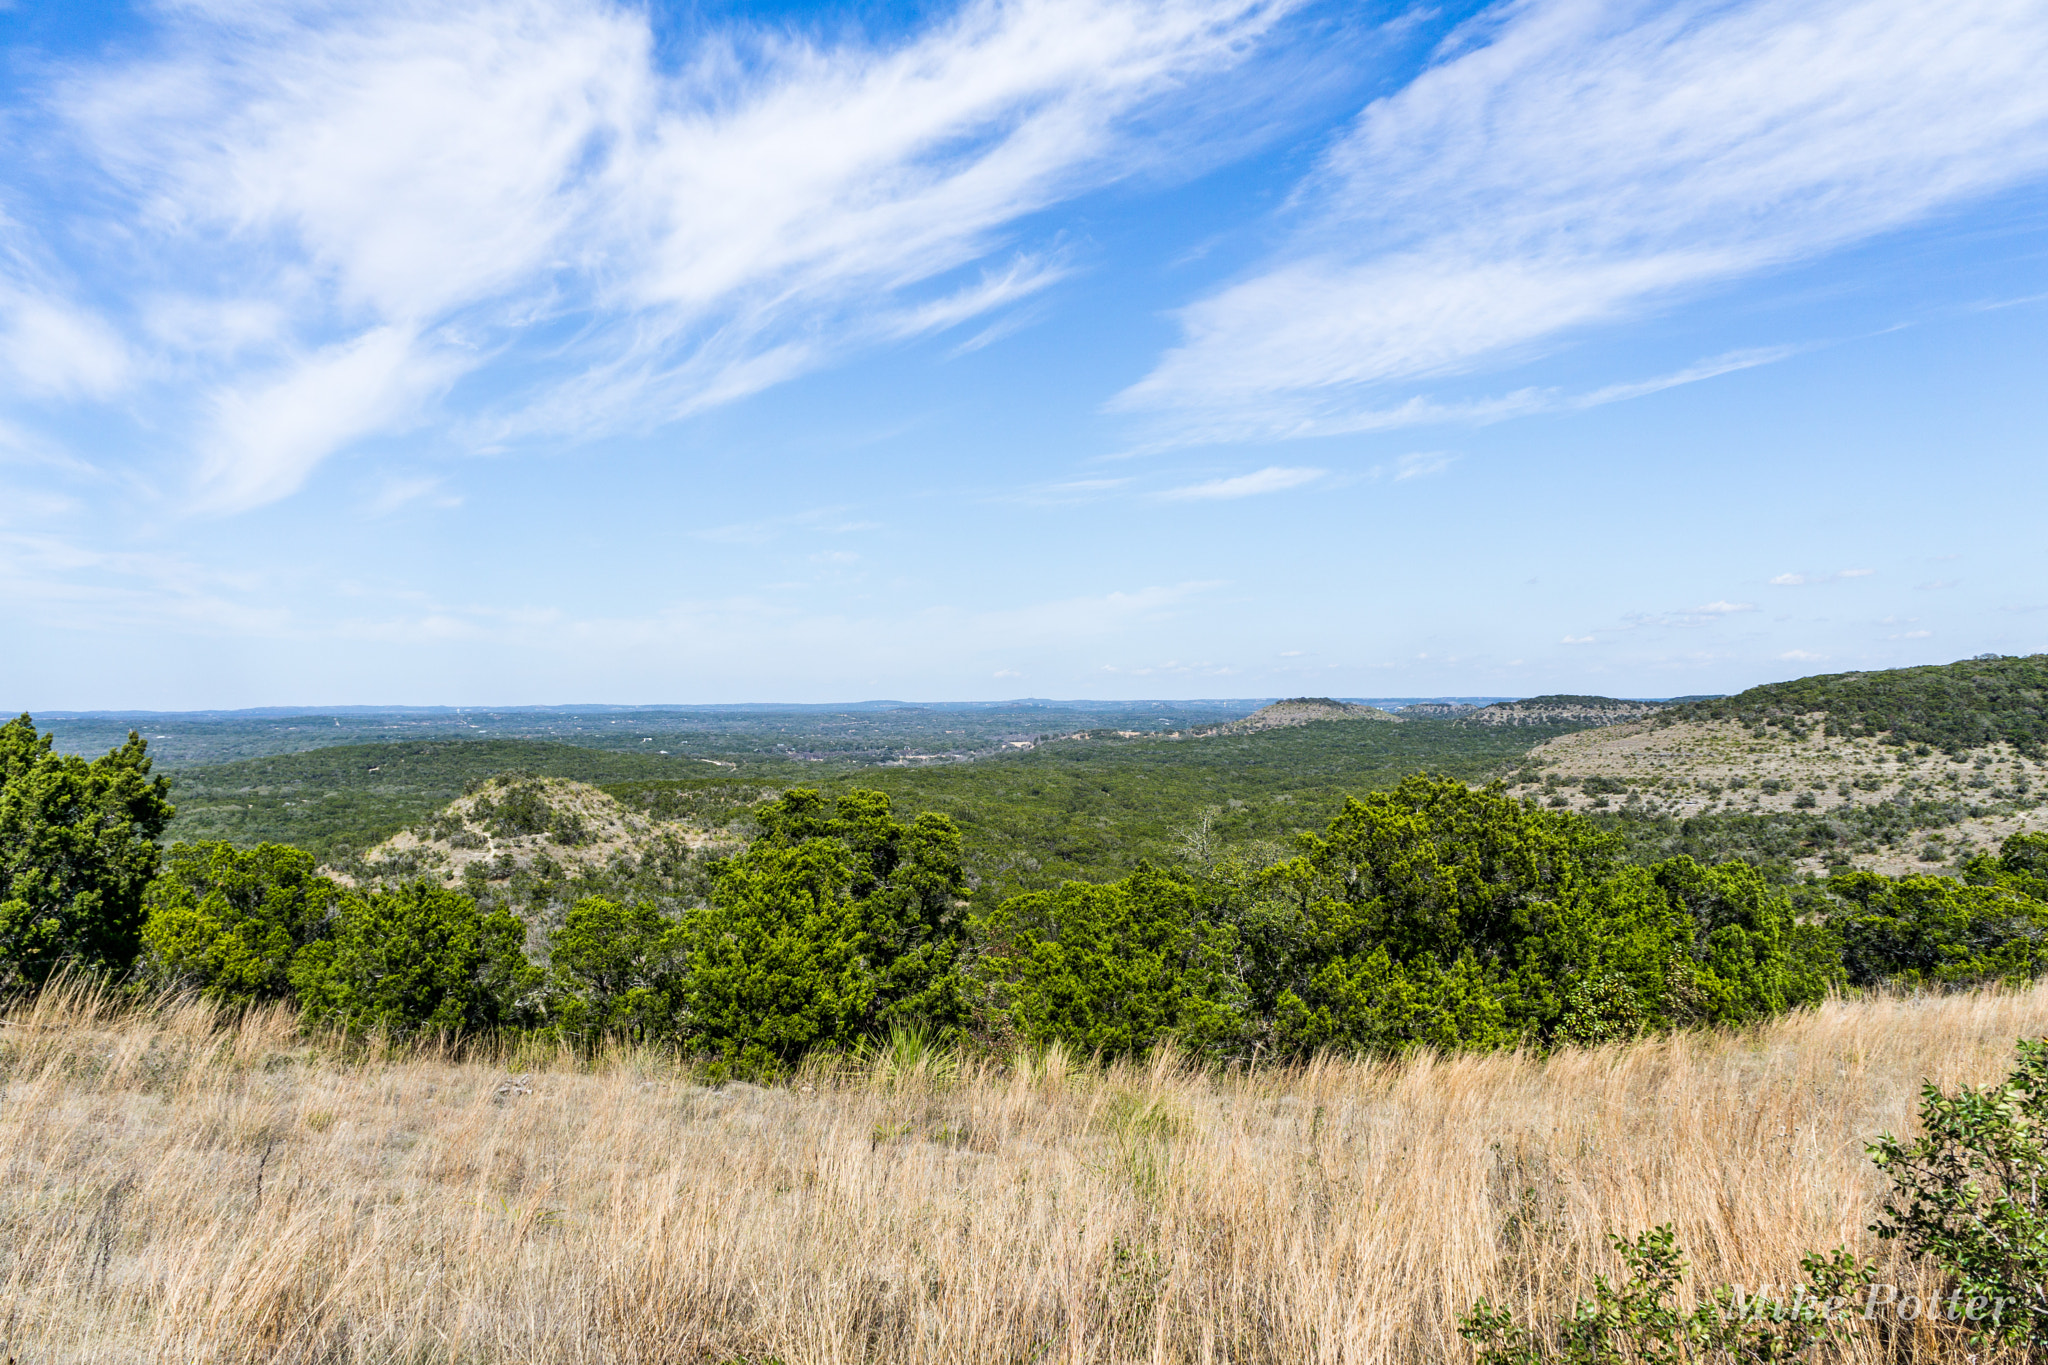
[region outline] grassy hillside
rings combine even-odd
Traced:
[[[2048,653],[2021,657],[1986,656],[1950,664],[1873,672],[1821,675],[1757,687],[1727,698],[1694,703],[1666,714],[1673,719],[1730,719],[1753,725],[1798,726],[1800,717],[1825,711],[1828,733],[1853,737],[1889,732],[1895,742],[1930,745],[1951,753],[2006,741],[2027,758],[2040,758],[2048,741]]]

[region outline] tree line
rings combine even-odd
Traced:
[[[357,888],[320,874],[312,854],[280,844],[160,843],[173,808],[138,736],[97,760],[56,754],[26,716],[0,728],[0,974],[29,989],[63,969],[100,973],[140,990],[191,990],[232,1006],[289,1001],[311,1026],[391,1033],[518,1031],[588,1044],[619,1035],[680,1049],[725,1072],[775,1074],[817,1048],[849,1049],[901,1027],[997,1045],[1056,1043],[1107,1055],[1141,1052],[1167,1039],[1216,1058],[1295,1058],[1323,1049],[1481,1048],[1593,1041],[1689,1026],[1734,1026],[1850,988],[1953,985],[2036,976],[2048,962],[2048,835],[2017,835],[1952,878],[1844,872],[1819,885],[1783,887],[1738,861],[1708,866],[1686,855],[1632,865],[1622,844],[1585,818],[1451,779],[1413,776],[1393,789],[1349,800],[1321,831],[1299,835],[1292,856],[1258,867],[1233,859],[1138,868],[1115,881],[1068,883],[971,910],[956,825],[940,814],[900,820],[883,792],[792,790],[754,810],[758,834],[741,852],[712,861],[699,903],[673,910],[590,895],[546,933],[432,878]]]

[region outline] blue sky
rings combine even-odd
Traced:
[[[0,705],[37,708],[453,703],[1714,692],[1802,674],[2048,649],[2048,80],[2048,10],[2028,0],[1646,3],[1558,0],[1429,8],[1257,0],[1049,0],[869,7],[529,0],[113,5],[0,2]]]

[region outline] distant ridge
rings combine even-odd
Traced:
[[[1827,735],[1853,737],[1885,734],[1893,744],[1926,744],[1952,753],[2007,741],[2024,756],[2038,759],[2048,752],[2048,653],[2025,656],[1982,655],[1950,664],[1815,676],[1752,688],[1733,696],[1671,708],[1661,719],[1735,720],[1748,724],[1804,730],[1809,716],[1824,715]]]
[[[1322,721],[1361,720],[1399,723],[1402,718],[1376,707],[1339,701],[1329,698],[1298,697],[1276,701],[1242,719],[1217,728],[1213,733],[1243,733],[1308,724]]]
[[[1496,704],[1470,712],[1466,719],[1471,723],[1495,726],[1527,726],[1568,724],[1592,727],[1619,724],[1644,718],[1667,708],[1670,703],[1584,695],[1553,694]]]

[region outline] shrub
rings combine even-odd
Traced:
[[[124,745],[95,760],[53,753],[51,735],[38,737],[32,719],[26,714],[0,728],[0,981],[16,975],[38,985],[64,964],[96,971],[126,972],[140,949],[144,893],[160,862],[158,839],[173,813],[165,777],[151,778],[146,742],[132,731]]]
[[[1459,1334],[1476,1346],[1479,1365],[1636,1365],[1640,1362],[1723,1361],[1743,1363],[1798,1360],[1818,1344],[1845,1340],[1850,1324],[1830,1316],[1829,1308],[1847,1301],[1875,1278],[1876,1264],[1860,1262],[1845,1249],[1801,1261],[1809,1283],[1796,1288],[1790,1302],[1744,1300],[1732,1286],[1721,1286],[1688,1314],[1670,1301],[1688,1269],[1670,1225],[1641,1232],[1633,1241],[1614,1235],[1610,1241],[1629,1269],[1629,1277],[1619,1288],[1596,1276],[1594,1297],[1577,1301],[1571,1317],[1536,1330],[1516,1323],[1511,1312],[1481,1299],[1460,1322]]]
[[[1006,901],[978,924],[984,947],[977,974],[986,991],[985,1006],[997,1028],[1038,1044],[1062,1040],[1085,1051],[1116,1055],[1139,1053],[1170,1037],[1200,1048],[1227,1042],[1240,1030],[1242,986],[1229,970],[1236,941],[1232,926],[1209,921],[1197,886],[1143,864],[1131,876],[1105,886],[1070,882],[1055,891],[1027,894]]]
[[[472,898],[422,881],[391,890],[342,897],[332,939],[312,942],[294,960],[288,977],[309,1021],[337,1024],[353,1031],[381,1029],[400,1036],[418,1031],[470,1032],[520,1022],[523,998],[539,984],[539,974],[523,956],[524,927],[506,911],[484,915]]]
[[[682,924],[648,905],[622,906],[604,897],[590,896],[576,902],[549,940],[551,985],[549,1006],[553,1022],[566,1034],[592,1040],[617,1033],[646,1041],[674,1036],[683,987],[684,941]]]
[[[2004,884],[1972,885],[1946,877],[1920,875],[1889,879],[1870,872],[1851,871],[1832,877],[1828,886],[1844,903],[1829,914],[1830,925],[1841,938],[1843,966],[1849,983],[1865,987],[1892,979],[1910,985],[1947,985],[1994,979],[2025,980],[2048,966],[2048,906]],[[1921,857],[1940,856],[1939,848],[1931,844]]]
[[[858,790],[829,803],[812,790],[796,789],[754,811],[762,833],[747,852],[725,863],[715,877],[709,903],[685,918],[689,973],[684,992],[692,1034],[732,1067],[759,1072],[778,1071],[815,1045],[847,1047],[896,1023],[926,1022],[951,1029],[965,1020],[956,962],[965,928],[959,832],[947,818],[926,813],[907,825],[892,819],[887,796]]]
[[[2014,1345],[2033,1351],[2048,1345],[2048,1130],[2048,1040],[2020,1041],[2017,1066],[2004,1082],[1979,1088],[1962,1087],[1951,1097],[1929,1082],[1923,1087],[1920,1117],[1924,1135],[1908,1144],[1884,1133],[1869,1149],[1873,1160],[1893,1181],[1877,1234],[1935,1262],[1953,1282],[1954,1299],[1969,1307],[1949,1315],[1966,1321],[1975,1346]]]
[[[164,987],[194,989],[225,1003],[246,1004],[287,997],[291,963],[303,947],[326,936],[342,889],[317,873],[314,856],[292,847],[268,843],[243,851],[221,841],[173,845],[165,871],[152,883],[145,897],[144,953],[139,965],[146,976]]]

